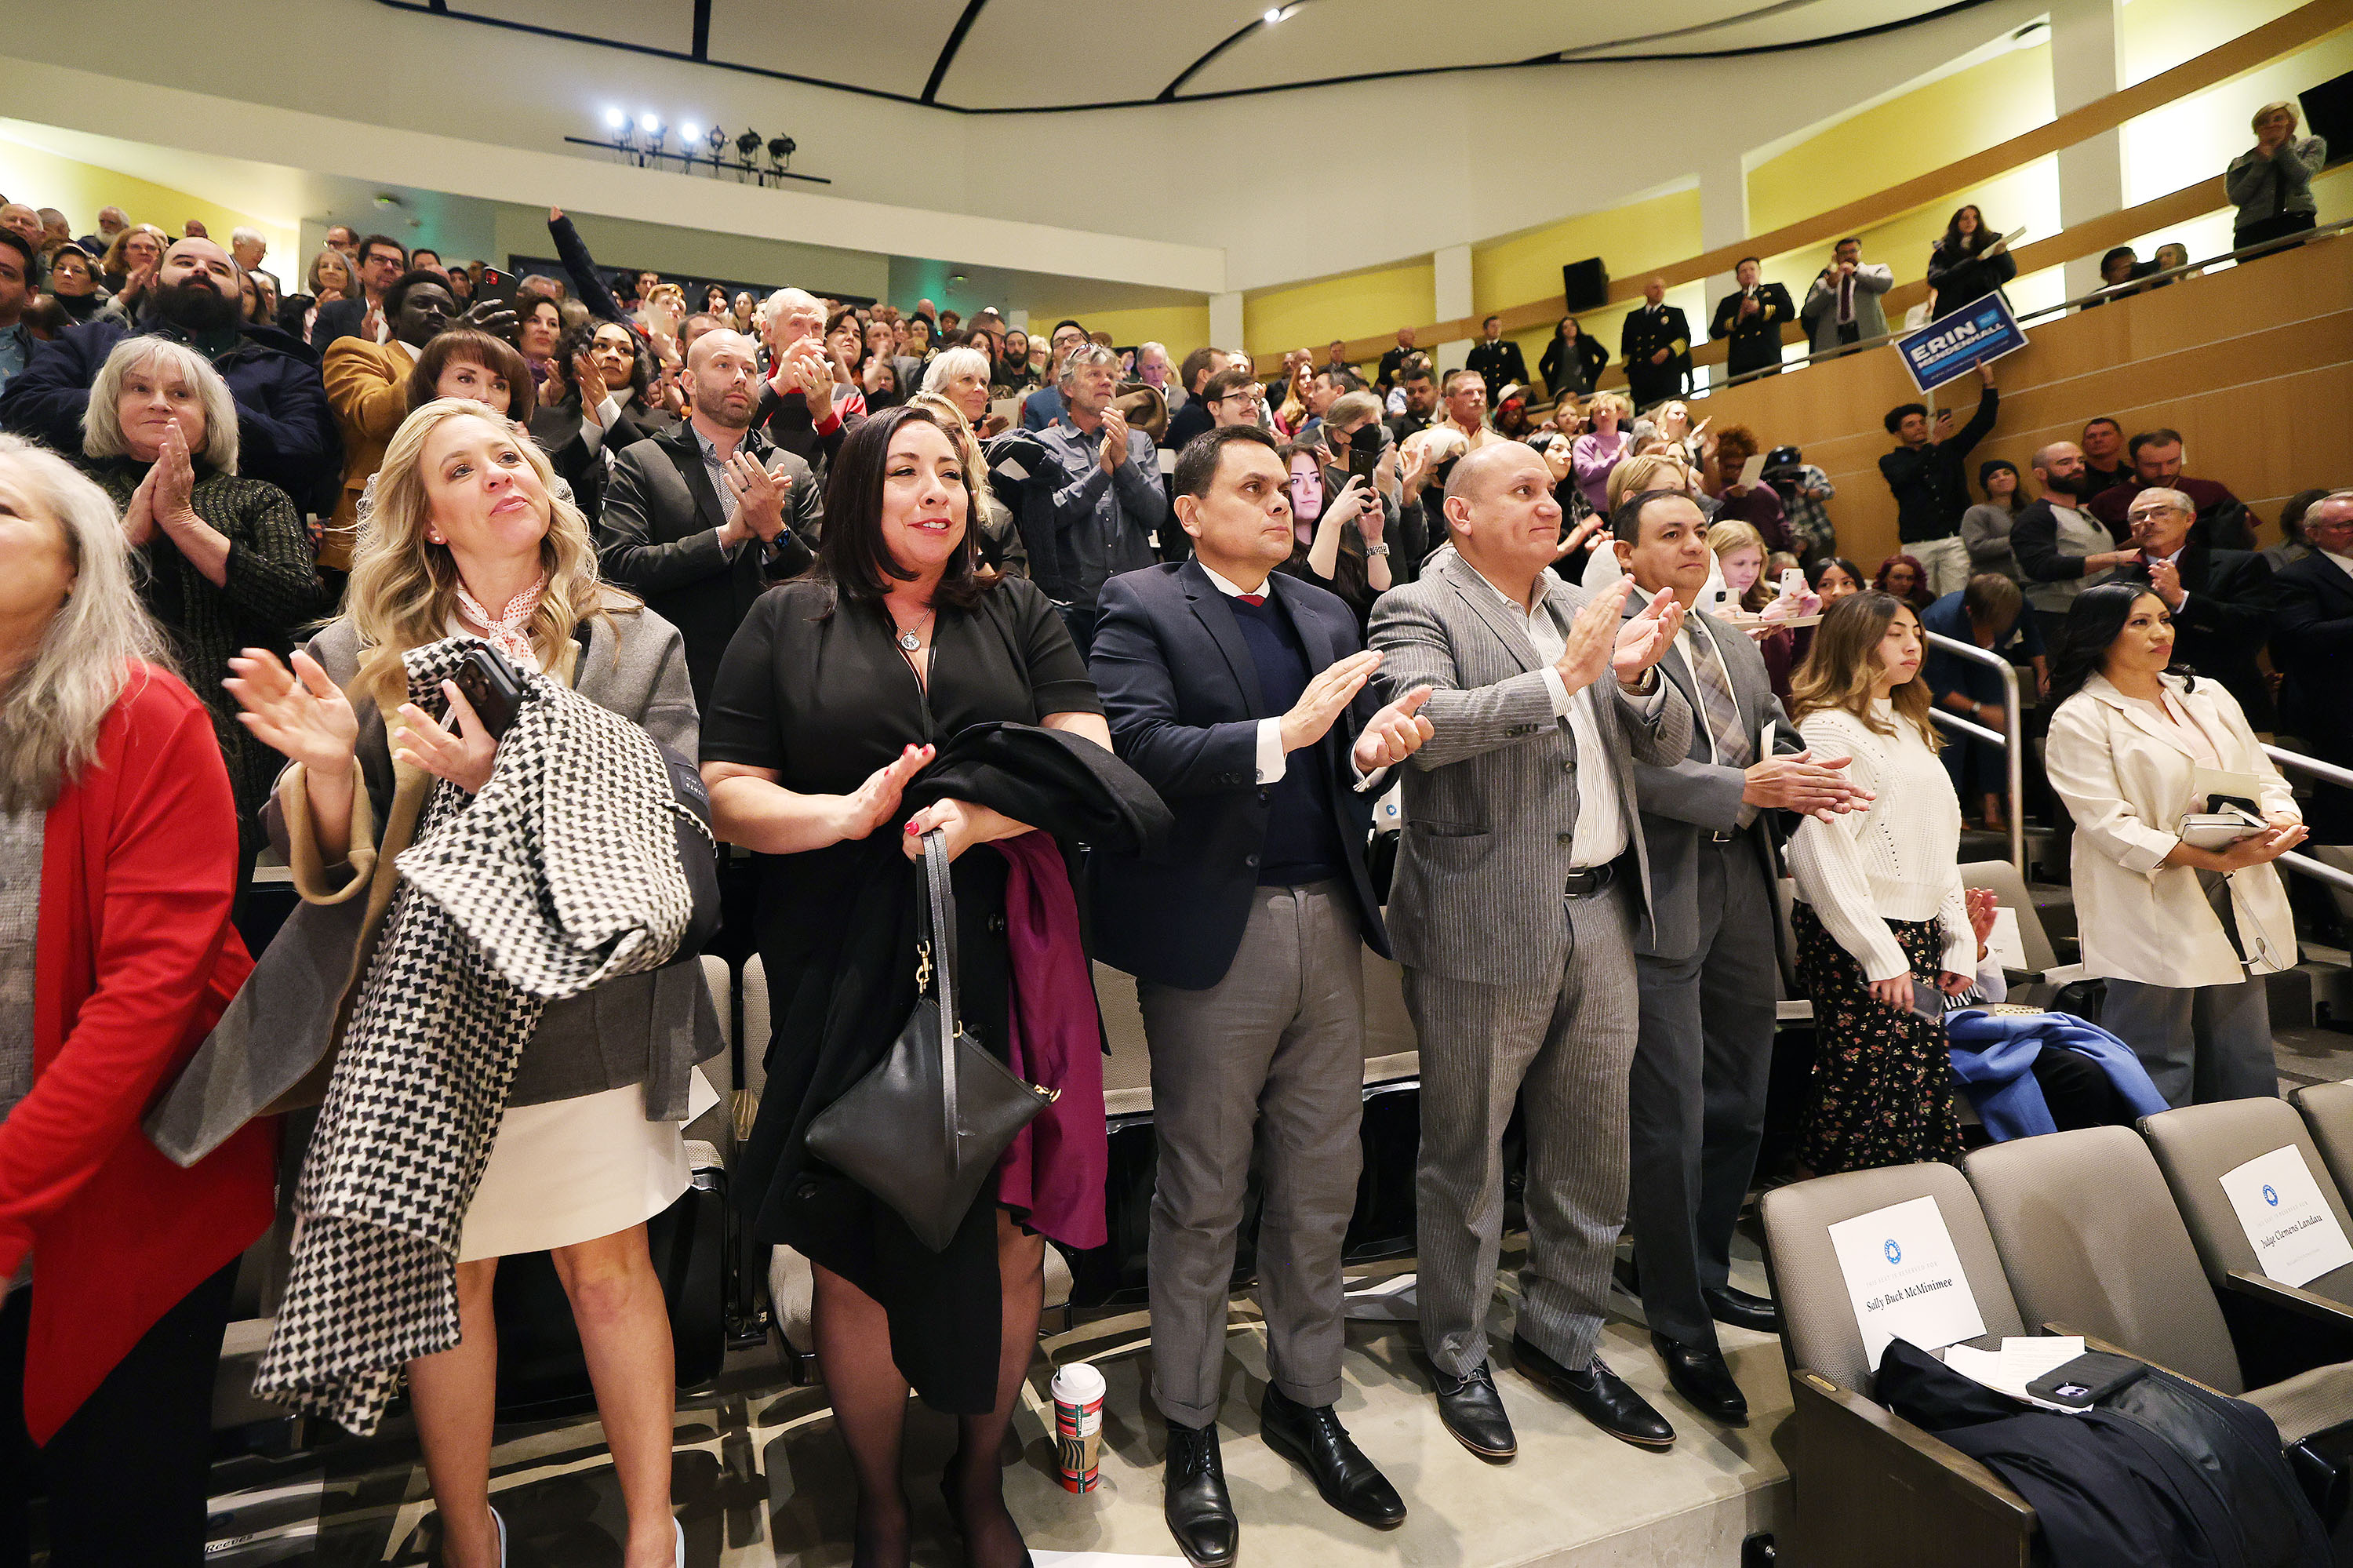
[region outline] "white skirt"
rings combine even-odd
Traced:
[[[463,1222],[459,1260],[469,1261],[554,1249],[610,1235],[649,1220],[670,1206],[688,1187],[691,1179],[681,1123],[648,1121],[643,1085],[537,1105],[506,1107],[480,1183]]]

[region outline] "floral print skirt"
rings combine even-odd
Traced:
[[[1815,1175],[1933,1160],[1957,1161],[1962,1149],[1943,1028],[1910,1008],[1892,1009],[1873,996],[1860,963],[1836,941],[1809,906],[1799,901],[1793,909],[1799,983],[1813,1005],[1817,1052],[1798,1157]],[[1887,921],[1918,980],[1934,985],[1942,971],[1943,933],[1939,921]]]

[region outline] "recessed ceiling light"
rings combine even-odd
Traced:
[[[1275,7],[1265,12],[1263,19],[1265,24],[1269,26],[1274,25],[1283,19],[1285,13],[1284,9],[1281,7]]]
[[[2050,40],[2051,27],[2047,21],[2039,19],[2019,28],[2011,35],[2010,42],[2013,48],[2025,49],[2043,45]]]

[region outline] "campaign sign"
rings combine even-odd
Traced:
[[[1849,1290],[1868,1364],[1875,1369],[1886,1344],[1897,1337],[1931,1352],[1986,1332],[1981,1314],[1968,1286],[1948,1231],[1933,1197],[1922,1197],[1831,1224],[1826,1229]]]
[[[2003,297],[1998,292],[1984,297],[1946,318],[1895,338],[1894,343],[1917,388],[1925,393],[2025,345],[2027,340]]]
[[[2256,1256],[2257,1267],[2267,1278],[2298,1287],[2353,1261],[2353,1249],[2297,1146],[2292,1144],[2250,1160],[2219,1178]]]

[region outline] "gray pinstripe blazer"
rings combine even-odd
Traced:
[[[1436,731],[1404,771],[1405,826],[1387,916],[1398,961],[1438,976],[1491,985],[1557,985],[1569,954],[1561,894],[1572,863],[1577,771],[1597,761],[1575,757],[1569,726],[1555,716],[1544,665],[1524,630],[1499,612],[1473,569],[1448,550],[1416,581],[1390,590],[1374,607],[1369,641],[1385,655],[1379,673],[1387,699],[1425,683],[1435,690],[1422,712]],[[1693,713],[1679,690],[1670,685],[1657,716],[1648,719],[1613,694],[1596,706],[1630,841],[1641,864],[1634,885],[1643,910],[1641,941],[1649,941],[1649,869],[1637,809],[1635,759],[1668,766],[1688,754]],[[1564,630],[1589,596],[1546,573],[1550,612]]]

